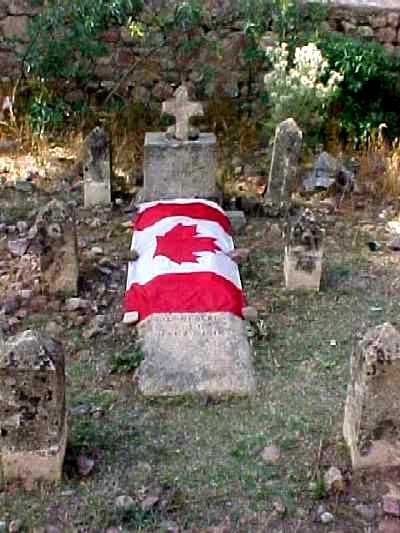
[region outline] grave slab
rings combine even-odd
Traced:
[[[44,336],[32,330],[28,330],[4,342],[0,340],[0,456],[4,479],[7,481],[20,480],[29,486],[38,481],[60,482],[67,438],[65,407],[65,391],[64,358],[61,345],[53,339]]]
[[[234,249],[230,221],[222,209],[215,203],[203,200],[180,199],[169,202],[163,201],[140,205],[134,221],[132,249],[136,250],[138,257],[129,264],[127,286],[125,297],[125,317],[133,314],[138,321],[138,330],[144,356],[144,360],[139,371],[139,387],[144,396],[175,396],[196,394],[213,396],[250,395],[256,387],[250,347],[243,318],[245,303],[238,267],[231,255]]]
[[[351,356],[351,373],[345,407],[343,434],[350,452],[353,468],[380,468],[400,466],[400,333],[389,322],[370,329],[356,347]]]
[[[190,395],[204,395],[213,397],[224,396],[248,396],[255,392],[255,378],[250,347],[247,339],[244,320],[229,313],[178,313],[174,314],[155,314],[145,319],[138,328],[145,358],[139,370],[139,388],[142,394],[148,397]]]

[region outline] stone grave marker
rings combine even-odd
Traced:
[[[79,267],[75,218],[74,211],[66,204],[58,200],[53,200],[40,209],[34,224],[29,233],[31,244],[28,250],[33,247],[38,251],[40,259],[40,283],[45,290],[50,293],[63,293],[71,296],[77,294],[78,288]]]
[[[264,198],[264,209],[269,216],[278,216],[285,213],[293,190],[297,172],[297,168],[302,142],[302,132],[292,118],[291,117],[279,124],[276,129],[271,162],[268,186]]]
[[[66,446],[67,436],[65,408],[65,392],[64,357],[61,345],[53,339],[44,336],[34,331],[28,330],[6,341],[0,341],[0,462],[5,481],[21,480],[27,487],[38,481],[59,481],[62,476],[62,469]]]
[[[166,133],[162,132],[147,133],[145,138],[144,157],[144,186],[140,197],[140,201],[151,201],[163,199],[186,198],[198,198],[219,199],[220,195],[216,183],[216,136],[211,133],[203,133],[199,134],[190,126],[189,121],[192,116],[203,115],[201,103],[189,102],[186,86],[181,86],[176,90],[174,100],[163,103],[163,111],[176,116],[176,125]]]
[[[138,332],[144,358],[138,373],[139,390],[147,397],[198,395],[217,397],[251,395],[255,389],[255,378],[252,362],[252,355],[243,318],[245,304],[238,267],[232,256],[234,249],[229,219],[217,204],[202,200],[180,200],[154,202],[138,206],[138,212],[134,221],[132,248],[135,252],[135,260],[129,263],[124,320],[126,324],[138,323]]]
[[[344,437],[350,452],[353,468],[364,468],[368,467],[377,468],[400,466],[400,333],[388,322],[369,330],[353,352],[351,356],[351,373],[345,408],[343,431]]]
[[[95,127],[85,140],[84,147],[83,167],[84,183],[84,204],[85,208],[98,205],[107,205],[111,203],[111,150],[109,137],[105,129],[100,127]]]
[[[320,227],[310,209],[301,210],[288,217],[285,230],[285,236],[286,240],[284,256],[284,269],[285,285],[287,289],[293,290],[298,289],[315,290],[319,291],[322,269],[323,243],[324,232]]]
[[[229,313],[164,313],[150,316],[140,323],[138,329],[145,357],[139,372],[139,388],[146,397],[202,394],[214,397],[223,395],[246,396],[255,391],[255,379],[251,359],[251,352],[245,329],[245,322],[240,318]]]

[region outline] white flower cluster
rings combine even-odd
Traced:
[[[338,86],[343,79],[342,75],[335,71],[329,71],[329,65],[316,45],[312,42],[305,46],[296,48],[292,66],[289,65],[289,51],[286,43],[282,43],[277,47],[266,47],[265,51],[272,64],[272,69],[264,78],[265,85],[268,92],[272,118],[276,122],[291,116],[297,120],[300,126],[306,127],[309,120],[312,126],[317,126],[322,120],[323,111],[336,93]],[[327,82],[321,82],[322,78],[327,78]]]

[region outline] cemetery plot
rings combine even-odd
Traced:
[[[254,377],[251,362],[251,356],[242,318],[244,299],[238,268],[230,256],[234,249],[229,219],[217,205],[206,201],[178,200],[174,202],[158,202],[141,205],[135,219],[132,247],[138,254],[138,259],[129,265],[125,306],[127,313],[137,313],[140,321],[139,332],[142,342],[145,358],[140,371],[139,386],[143,393],[150,396],[204,393],[215,395],[234,394],[249,394],[254,388]]]

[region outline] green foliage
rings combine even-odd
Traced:
[[[340,94],[336,111],[339,116],[339,124],[343,141],[352,141],[356,144],[366,140],[373,130],[377,129],[381,123],[386,123],[389,135],[393,138],[400,134],[400,128],[398,120],[400,109],[400,61],[399,57],[389,54],[382,45],[372,42],[367,42],[337,34],[329,34],[320,38],[318,43],[329,63],[330,67],[340,72],[344,77],[340,87]]]
[[[31,20],[28,28],[30,40],[27,48],[19,55],[23,61],[25,72],[30,76],[36,76],[44,80],[49,80],[63,78],[71,78],[86,80],[90,77],[90,68],[95,58],[107,54],[107,48],[101,41],[99,37],[101,33],[114,24],[124,24],[142,8],[142,0],[52,0],[42,11]]]
[[[110,359],[111,372],[116,373],[125,373],[136,370],[142,361],[144,356],[142,352],[138,350],[133,350],[126,353],[120,352],[113,353]]]

